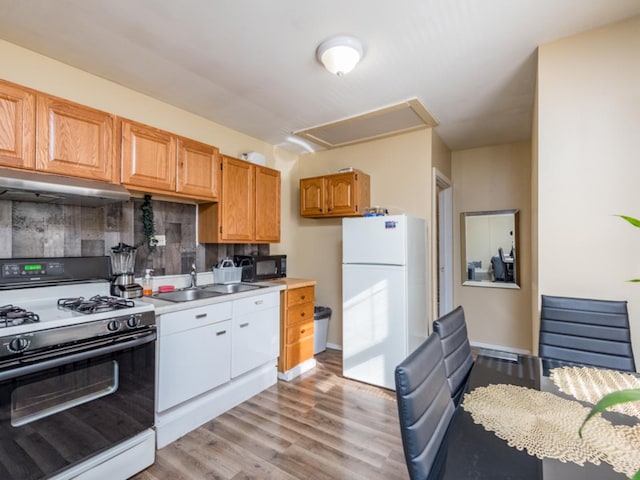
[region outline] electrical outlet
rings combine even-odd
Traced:
[[[154,237],[157,243],[155,244],[158,246],[166,246],[166,235],[157,235]]]

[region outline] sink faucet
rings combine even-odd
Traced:
[[[190,287],[188,288],[196,288],[197,286],[197,276],[196,267],[195,263],[193,263],[191,268],[190,277]]]

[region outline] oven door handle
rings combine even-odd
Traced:
[[[68,350],[51,352],[35,357],[28,359],[34,363],[9,369],[0,373],[0,382],[22,376],[67,364],[121,351],[139,346],[155,341],[157,336],[155,330],[139,334],[133,335],[125,340],[111,339],[103,341],[97,344],[92,344],[91,348],[87,351],[87,345],[84,345],[81,352],[77,353]],[[82,348],[78,346],[76,350]]]

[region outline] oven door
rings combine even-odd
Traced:
[[[146,332],[100,341],[89,346],[85,345],[24,359],[21,365],[0,371],[0,479],[43,479],[71,467],[151,427],[154,423],[155,329]]]

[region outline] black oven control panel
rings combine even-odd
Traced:
[[[0,289],[6,289],[21,286],[36,286],[57,285],[62,283],[107,280],[111,279],[110,259],[106,256],[99,257],[66,257],[32,258],[0,259]]]
[[[41,261],[37,262],[27,262],[5,263],[2,264],[2,278],[19,278],[29,276],[41,276],[45,275],[52,276],[61,276],[64,272],[64,265],[60,262],[54,262]]]

